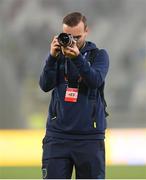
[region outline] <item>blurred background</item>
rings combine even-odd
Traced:
[[[44,135],[48,108],[51,93],[45,93],[40,90],[38,82],[45,60],[49,50],[52,37],[62,31],[62,18],[68,13],[74,11],[80,11],[87,17],[90,33],[87,40],[95,42],[98,48],[104,48],[108,51],[110,58],[110,67],[106,82],[105,95],[108,106],[108,111],[110,115],[107,120],[108,121],[107,142],[107,178],[146,178],[146,174],[144,170],[146,167],[146,158],[144,152],[146,152],[146,55],[146,0],[123,0],[119,1],[115,0],[53,0],[0,0],[0,150],[0,178],[35,178],[41,178],[40,172],[41,160],[41,141]],[[29,173],[21,173],[21,171]]]

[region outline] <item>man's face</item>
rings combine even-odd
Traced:
[[[88,31],[87,26],[85,29],[84,23],[81,21],[77,26],[71,27],[65,24],[63,24],[63,32],[69,34],[71,34],[75,39],[77,43],[77,46],[79,49],[84,45],[86,37],[88,33]]]

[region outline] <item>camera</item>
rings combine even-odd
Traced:
[[[70,46],[72,46],[74,39],[72,35],[70,34],[64,33],[60,33],[58,36],[58,41],[60,45],[61,46],[65,47]]]

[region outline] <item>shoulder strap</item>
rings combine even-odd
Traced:
[[[92,64],[90,65],[92,65],[96,57],[99,52],[99,49],[97,47],[96,49],[92,49],[90,52],[88,61]]]
[[[107,108],[107,104],[104,96],[104,90],[105,82],[101,83],[103,84],[97,89],[99,90],[101,99],[104,106],[105,116],[107,117],[109,115],[106,109]],[[89,61],[91,65],[92,65],[97,55],[98,52],[99,54],[99,49],[97,48],[90,51],[88,62]]]

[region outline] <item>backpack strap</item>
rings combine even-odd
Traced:
[[[105,117],[109,116],[109,113],[107,111],[107,105],[104,94],[104,89],[105,83],[103,82],[101,86],[100,85],[99,90],[101,98],[103,105],[104,105]]]
[[[104,81],[98,89],[100,94],[101,100],[103,104],[105,113],[105,117],[109,116],[109,115],[106,109],[107,107],[107,105],[104,94],[104,89],[105,83]],[[90,63],[92,65],[97,55],[98,52],[99,54],[99,49],[97,48],[92,50],[91,49],[88,60]]]

